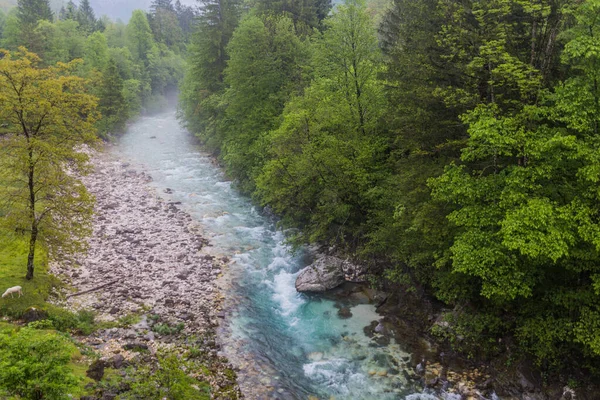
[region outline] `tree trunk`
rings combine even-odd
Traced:
[[[33,162],[33,151],[30,146],[29,151],[29,166],[28,177],[29,199],[29,204],[31,223],[31,232],[28,258],[26,279],[29,280],[33,279],[34,269],[35,248],[38,234],[38,223],[36,215],[36,195],[34,182],[35,174],[35,166]]]
[[[29,280],[33,279],[34,269],[34,265],[35,249],[38,233],[37,223],[34,221],[32,224],[32,229],[30,239],[28,259],[26,279]]]

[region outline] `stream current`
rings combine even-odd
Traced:
[[[382,346],[364,334],[363,328],[381,318],[371,304],[359,304],[351,307],[352,317],[344,320],[338,316],[335,301],[297,293],[294,284],[297,274],[308,262],[305,252],[293,252],[285,245],[283,233],[276,229],[276,221],[260,213],[247,197],[238,193],[209,155],[205,154],[193,136],[181,126],[174,111],[141,118],[131,126],[113,150],[121,160],[130,162],[152,175],[154,188],[163,194],[167,188],[172,189],[169,200],[181,202],[183,207],[203,229],[203,235],[211,241],[211,254],[230,257],[231,262],[222,285],[226,309],[219,332],[224,354],[237,367],[240,385],[247,398],[270,399],[330,399],[374,400],[401,399],[415,400],[440,398],[429,394],[412,393],[404,371],[410,370],[409,355],[392,339],[390,344]]]

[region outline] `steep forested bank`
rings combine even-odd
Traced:
[[[596,378],[600,372],[600,295],[597,125],[598,121],[599,1],[482,1],[394,0],[375,26],[372,13],[361,0],[350,0],[328,12],[329,2],[205,0],[189,48],[188,65],[182,87],[182,111],[189,127],[219,157],[240,187],[282,217],[282,226],[300,228],[294,241],[326,243],[351,253],[369,265],[376,283],[395,283],[397,290],[422,289],[446,305],[445,321],[437,324],[433,332],[467,355],[481,360],[503,359],[508,366],[527,358],[536,362],[546,380],[558,379],[573,386]]]

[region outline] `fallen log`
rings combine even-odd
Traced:
[[[69,295],[66,296],[67,299],[73,297],[79,296],[85,294],[99,290],[114,284],[118,282],[120,280],[115,280],[110,282],[93,288],[79,292]]]

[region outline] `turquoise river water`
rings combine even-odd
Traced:
[[[262,215],[248,198],[238,193],[219,168],[177,120],[175,110],[141,119],[130,127],[114,148],[114,152],[124,161],[128,161],[152,175],[154,188],[162,194],[166,188],[172,189],[169,200],[181,202],[183,207],[203,229],[203,233],[211,242],[211,253],[228,256],[232,260],[223,287],[227,307],[219,333],[224,353],[239,370],[239,380],[246,397],[252,399],[307,399],[311,396],[320,399],[409,399],[458,398],[450,395],[414,394],[403,370],[410,370],[409,357],[399,342],[380,347],[362,329],[380,318],[372,304],[356,304],[351,310],[353,318],[339,319],[334,301],[296,293],[294,283],[298,271],[306,265],[307,257],[302,251],[294,253],[284,244],[284,237],[272,218]]]

